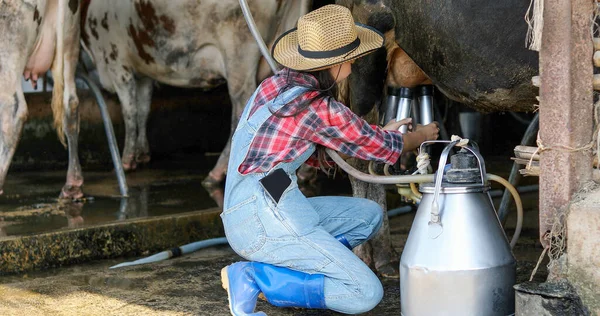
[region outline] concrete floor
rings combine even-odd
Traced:
[[[220,246],[205,249],[182,257],[151,264],[112,270],[107,268],[123,261],[132,261],[135,257],[99,260],[40,271],[17,274],[0,277],[0,315],[229,315],[226,292],[221,288],[219,271],[222,267],[240,259],[228,246]],[[203,177],[203,171],[191,172],[187,169],[163,169],[156,166],[151,170],[146,170],[128,175],[128,182],[136,191],[145,186],[148,190],[145,213],[136,213],[139,218],[152,218],[185,211],[199,212],[203,209],[217,206],[205,192],[201,192],[200,182]],[[34,206],[39,199],[46,199],[46,204],[52,205],[64,180],[64,174],[58,172],[49,174],[11,173],[6,187],[7,195],[0,198],[0,217],[5,217],[14,210],[9,205]],[[84,205],[80,216],[84,222],[77,224],[79,229],[122,220],[118,215],[118,203],[111,204],[117,189],[112,172],[87,173],[85,192],[95,198],[94,202]],[[537,239],[537,194],[522,195],[526,208],[524,228],[521,239],[513,251],[518,261],[517,274],[519,283],[528,280],[542,250]],[[400,315],[399,283],[397,279],[382,279],[385,291],[384,299],[375,309],[363,315]],[[415,213],[391,217],[390,225],[393,245],[400,254],[402,250]],[[338,315],[328,311],[275,308],[264,302],[259,302],[257,309],[271,315]],[[56,213],[36,217],[43,218],[54,218],[54,222],[63,223],[57,226],[41,225],[41,232],[70,230],[69,217],[59,209]],[[544,281],[546,272],[544,262],[533,280]],[[18,238],[18,233],[9,226],[5,226],[6,238]],[[512,212],[507,225],[507,233],[511,235],[515,220]],[[26,234],[41,233],[30,229]],[[102,201],[101,207],[93,206]],[[31,222],[23,227],[36,224]]]

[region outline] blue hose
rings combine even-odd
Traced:
[[[161,261],[193,252],[201,249],[219,245],[229,244],[226,237],[220,237],[211,239],[199,241],[188,244],[158,253],[148,257],[143,258],[130,262],[125,262],[111,267],[108,269],[113,269],[123,267],[143,264]]]
[[[410,205],[407,205],[393,209],[387,211],[387,214],[388,218],[391,217],[408,213],[412,211],[413,209],[414,208]]]

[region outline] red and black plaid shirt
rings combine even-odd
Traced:
[[[292,116],[283,117],[297,112],[296,107],[313,98],[319,93],[315,91],[307,91],[291,102],[285,105],[269,118],[265,122],[259,129],[250,147],[246,157],[238,169],[240,173],[245,174],[268,171],[279,162],[288,162],[294,160],[307,150],[312,143],[319,144],[350,156],[366,160],[374,160],[392,164],[396,162],[403,148],[402,133],[395,131],[386,131],[375,125],[371,125],[355,114],[346,106],[330,97],[317,98],[304,110]],[[285,69],[261,83],[250,112],[250,117],[258,109],[292,86],[301,86],[318,88],[318,81],[311,74]],[[319,166],[314,153],[307,162],[311,166]]]

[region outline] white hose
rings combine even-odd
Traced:
[[[373,183],[388,184],[411,183],[419,183],[434,182],[434,174],[418,175],[379,176],[377,175],[372,175],[361,172],[350,165],[337,154],[334,150],[326,149],[326,151],[333,160],[345,171],[352,176],[362,181]],[[492,174],[486,173],[486,179],[500,183],[510,192],[514,199],[517,209],[517,221],[516,228],[510,243],[512,249],[519,239],[522,228],[523,220],[523,211],[522,202],[518,192],[515,187],[511,185],[508,181],[496,175]]]
[[[278,69],[277,64],[271,56],[267,47],[256,25],[247,3],[246,0],[239,0],[240,5],[244,16],[248,26],[253,36],[259,47],[261,53],[267,62],[271,69],[272,73],[277,73]]]
[[[408,175],[388,176],[370,175],[357,170],[350,165],[339,156],[335,151],[330,149],[325,149],[328,154],[336,163],[340,167],[349,174],[359,180],[371,183],[388,184],[397,184],[402,183],[406,184],[415,183],[425,183],[434,181],[434,174],[418,175]]]
[[[515,187],[508,182],[508,181],[503,178],[493,174],[487,174],[487,179],[502,184],[512,195],[516,205],[517,209],[517,221],[515,231],[511,240],[510,244],[512,249],[518,241],[522,229],[523,221],[523,208],[521,199],[518,192]]]

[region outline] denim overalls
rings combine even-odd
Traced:
[[[252,96],[247,104],[234,134],[226,179],[224,211],[221,215],[228,241],[234,251],[247,260],[261,262],[310,274],[324,274],[324,295],[327,308],[344,313],[355,313],[370,309],[379,303],[383,295],[381,282],[368,266],[333,236],[343,235],[353,248],[367,240],[378,231],[381,225],[383,212],[377,203],[367,199],[337,196],[306,198],[298,188],[296,171],[315,151],[315,144],[294,161],[278,163],[271,171],[281,167],[292,180],[278,203],[274,202],[259,184],[259,180],[269,173],[239,174],[238,168],[245,158],[249,147],[261,125],[276,111],[288,102],[307,90],[303,87],[294,87],[282,93],[274,100],[261,107],[249,118],[250,109],[257,93]]]

